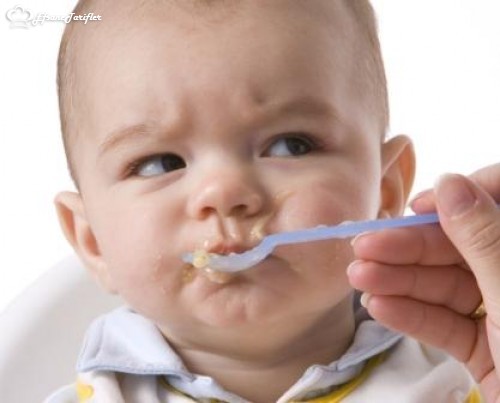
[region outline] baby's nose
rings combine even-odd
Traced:
[[[247,170],[242,169],[234,170],[227,169],[223,171],[208,173],[207,175],[193,191],[188,202],[188,214],[192,217],[199,219],[203,219],[212,214],[216,214],[222,217],[247,217],[256,214],[262,209],[265,197],[262,186],[255,177]]]

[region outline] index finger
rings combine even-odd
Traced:
[[[358,236],[351,242],[354,252],[358,259],[367,260],[372,260],[392,264],[450,265],[463,262],[463,258],[442,230],[439,224],[432,224],[423,226],[394,229],[365,233]]]
[[[500,162],[477,170],[468,177],[471,179],[481,187],[488,193],[498,202],[500,202],[500,188],[499,184],[500,172]],[[432,211],[436,211],[436,204],[433,189],[428,189],[418,194],[414,199],[411,204],[413,210],[418,213],[428,213]]]

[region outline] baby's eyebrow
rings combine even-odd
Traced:
[[[157,132],[157,129],[148,124],[140,123],[121,127],[112,131],[106,136],[104,141],[99,145],[98,150],[98,155],[99,157],[103,155],[112,149],[117,148],[121,145],[131,142],[137,141],[144,140],[145,135],[151,134]]]
[[[298,114],[313,117],[327,116],[334,119],[339,120],[339,115],[337,110],[333,104],[323,99],[312,96],[303,96],[284,103],[277,106],[273,112],[273,114],[280,115],[291,115]]]
[[[267,105],[267,109],[256,121],[263,123],[279,117],[284,117],[296,115],[311,118],[317,118],[326,117],[337,121],[341,120],[336,108],[332,103],[320,98],[312,96],[300,96],[302,97],[293,98],[285,102],[274,102]],[[105,138],[98,148],[98,158],[107,153],[109,150],[118,148],[123,145],[135,142],[144,141],[145,137],[152,136],[165,132],[163,128],[147,123],[140,123],[125,126],[111,131]],[[169,128],[167,136],[171,139],[180,133],[174,127]]]

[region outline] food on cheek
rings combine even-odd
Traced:
[[[182,268],[182,282],[185,284],[189,283],[193,281],[196,275],[196,269],[192,264],[186,263]]]
[[[262,240],[266,234],[264,230],[265,226],[274,215],[276,213],[272,212],[267,215],[262,217],[256,221],[256,222],[251,229],[249,234],[250,240],[254,242],[258,242]]]
[[[225,284],[232,280],[236,275],[237,274],[216,271],[207,266],[201,269],[202,274],[206,276],[206,278],[215,283],[221,284]]]
[[[273,196],[273,201],[274,207],[271,212],[258,219],[253,226],[250,231],[250,240],[254,242],[258,242],[262,240],[267,234],[265,228],[268,223],[276,214],[281,208],[281,206],[286,199],[290,197],[294,193],[291,191],[282,191]]]

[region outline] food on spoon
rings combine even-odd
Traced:
[[[192,268],[193,267],[199,270],[211,281],[220,284],[224,284],[230,281],[233,277],[235,276],[229,273],[226,273],[215,270],[209,267],[210,260],[212,256],[217,255],[200,249],[195,251],[193,254]]]
[[[195,250],[193,254],[193,258],[192,265],[196,268],[200,269],[205,267],[208,266],[212,254],[204,250]]]

